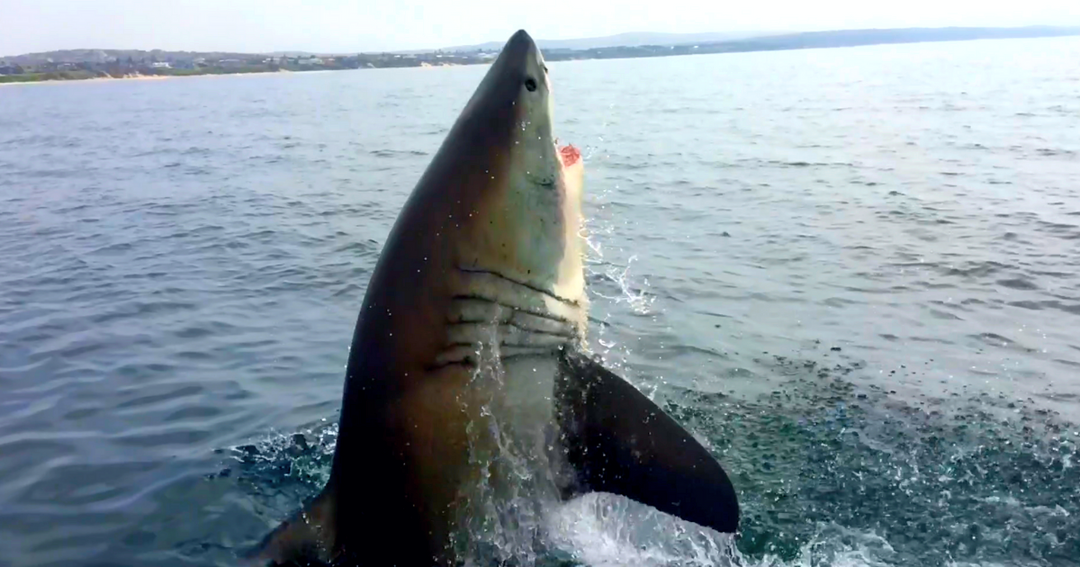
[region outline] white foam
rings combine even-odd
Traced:
[[[719,533],[661,512],[653,508],[618,495],[606,493],[591,493],[579,497],[551,510],[546,518],[547,535],[555,546],[569,553],[576,559],[594,567],[619,566],[716,566],[737,564],[732,536]]]

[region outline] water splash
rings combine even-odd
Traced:
[[[630,346],[609,331],[609,322],[612,317],[620,318],[619,314],[629,308],[629,312],[637,316],[657,316],[654,306],[655,296],[650,293],[650,283],[647,278],[638,279],[630,270],[638,257],[633,253],[623,263],[617,259],[627,252],[616,244],[608,255],[608,245],[612,243],[616,234],[615,224],[605,212],[608,195],[613,191],[618,191],[619,187],[616,183],[613,188],[607,185],[599,187],[593,198],[599,211],[595,214],[586,216],[580,233],[586,245],[584,269],[593,313],[599,313],[599,319],[589,319],[601,324],[591,326],[589,348],[599,354],[605,365],[617,371],[621,370],[632,354]]]
[[[330,467],[338,433],[338,423],[316,425],[288,435],[273,430],[263,438],[252,443],[231,447],[225,451],[236,464],[239,480],[266,491],[278,491],[291,486],[300,490],[321,489],[329,479]],[[215,476],[232,476],[233,467],[226,467]]]
[[[564,553],[569,553],[573,563],[597,567],[882,567],[895,565],[896,553],[887,540],[870,530],[851,529],[832,523],[824,523],[818,526],[817,534],[800,548],[793,558],[787,559],[774,555],[754,557],[746,555],[737,548],[734,535],[717,532],[660,512],[652,508],[621,496],[605,493],[591,493],[570,501],[548,516],[548,526],[553,539]]]
[[[562,505],[548,516],[547,525],[553,541],[575,559],[593,567],[682,565],[687,567],[732,565],[737,558],[733,535],[721,534],[660,512],[655,509],[618,495],[606,493],[589,493]]]
[[[476,357],[479,362],[465,391],[457,398],[465,413],[475,416],[466,426],[470,468],[478,472],[473,482],[466,482],[459,493],[458,528],[452,536],[452,546],[467,566],[494,565],[534,566],[545,554],[543,515],[545,508],[556,501],[555,481],[549,464],[547,431],[536,431],[521,422],[508,396],[508,373],[500,354],[499,315],[497,311],[489,325],[487,338],[477,344]]]
[[[653,315],[652,306],[656,297],[648,293],[650,286],[648,279],[644,277],[639,284],[630,274],[631,267],[638,258],[636,254],[631,255],[624,266],[604,260],[604,236],[611,236],[614,231],[610,223],[602,222],[597,226],[583,227],[580,233],[586,245],[585,263],[587,280],[595,280],[599,278],[616,285],[616,293],[609,295],[595,289],[590,290],[590,295],[603,298],[616,304],[627,304],[636,315]]]
[[[636,315],[648,315],[653,314],[652,306],[656,297],[648,293],[650,285],[647,278],[643,278],[640,285],[635,285],[634,278],[630,278],[630,272],[633,262],[637,260],[637,256],[633,255],[628,258],[626,265],[620,269],[618,266],[609,266],[604,274],[616,284],[622,293],[616,297],[604,297],[613,301],[617,304],[626,304]]]

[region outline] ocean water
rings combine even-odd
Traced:
[[[554,521],[580,561],[593,565],[895,566],[904,565],[1080,565],[1080,39],[989,41],[551,64],[559,137],[585,150],[593,348],[707,444],[731,475],[744,510],[741,531],[732,549],[629,503],[601,495],[571,502]],[[326,481],[351,330],[374,262],[398,210],[486,68],[466,67],[0,86],[0,565],[227,565]]]

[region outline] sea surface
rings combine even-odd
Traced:
[[[1080,39],[1068,38],[964,42],[648,59],[552,63],[558,136],[585,151],[593,348],[707,444],[731,475],[744,510],[736,548],[718,552],[679,531],[647,518],[618,500],[580,499],[563,512],[581,560],[593,565],[910,566],[1080,565]],[[0,90],[0,566],[227,565],[326,481],[352,328],[374,263],[398,211],[486,68],[462,67],[4,86]]]

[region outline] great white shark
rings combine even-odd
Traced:
[[[723,469],[701,444],[638,390],[585,353],[588,302],[583,271],[582,201],[583,163],[574,147],[558,148],[553,133],[551,81],[541,53],[524,30],[513,34],[478,86],[405,204],[378,259],[358,317],[348,361],[337,440],[330,477],[323,491],[266,537],[247,558],[261,564],[351,564],[404,567],[459,564],[470,547],[467,539],[490,530],[524,525],[542,504],[594,491],[619,494],[672,515],[723,532],[735,532],[740,514],[735,491]]]

